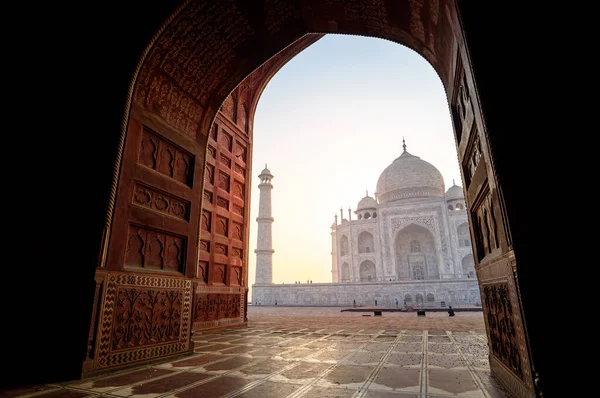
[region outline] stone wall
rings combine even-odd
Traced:
[[[352,305],[355,299],[357,305],[370,306],[375,305],[375,299],[381,306],[395,306],[396,297],[401,306],[407,294],[411,300],[407,300],[407,304],[417,307],[417,295],[422,295],[424,304],[428,304],[428,295],[433,295],[433,303],[444,301],[449,305],[477,305],[481,303],[479,287],[476,279],[468,279],[466,280],[450,280],[391,282],[369,283],[330,283],[308,284],[275,284],[267,285],[253,284],[252,289],[252,304],[274,305],[276,300],[278,305],[287,305],[310,306],[318,305],[329,306],[343,306]]]

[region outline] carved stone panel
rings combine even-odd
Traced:
[[[471,138],[470,142],[467,148],[462,164],[463,174],[465,178],[466,187],[468,188],[472,181],[476,170],[482,156],[481,143],[480,141],[476,124],[474,124],[472,133],[470,134]]]
[[[223,208],[228,210],[229,208],[229,201],[226,199],[219,196],[217,198],[217,205]]]
[[[221,112],[226,116],[233,121],[235,121],[235,105],[234,100],[230,94],[226,99],[225,99],[221,108]]]
[[[235,266],[231,266],[232,272],[231,285],[243,286],[243,271],[242,267]]]
[[[211,242],[203,239],[203,240],[200,241],[200,249],[201,251],[210,252]]]
[[[482,260],[494,250],[500,247],[499,238],[499,228],[494,211],[493,202],[493,196],[489,190],[489,186],[485,185],[480,192],[478,198],[473,205],[470,211],[473,224],[473,232],[475,239],[475,251],[479,262]]]
[[[206,167],[205,180],[208,184],[213,185],[214,185],[214,175],[215,169],[213,165],[207,164]]]
[[[207,152],[210,157],[214,159],[216,159],[216,148],[210,145],[208,145],[207,150]]]
[[[205,204],[207,203],[212,204],[213,202],[213,193],[207,190],[204,190],[204,198]]]
[[[245,196],[244,184],[236,180],[234,180],[233,185],[233,194],[238,197],[244,200]]]
[[[224,255],[222,256],[227,256],[228,252],[228,246],[224,244],[219,243],[215,243],[215,254]]]
[[[190,186],[193,179],[193,172],[192,167],[194,160],[194,156],[188,152],[165,140],[148,128],[144,128],[141,145],[139,153],[138,162],[143,165],[159,172],[175,180]]]
[[[194,307],[194,325],[198,322],[212,321],[222,319],[240,318],[240,297],[239,293],[235,294],[203,293],[195,294]]]
[[[240,128],[243,132],[247,134],[248,115],[247,114],[247,106],[245,103],[241,103],[239,107],[237,115],[238,115],[237,119],[237,123]]]
[[[237,159],[242,160],[245,164],[247,160],[247,152],[246,148],[244,144],[238,141],[236,141],[236,145],[235,147],[234,154]]]
[[[130,225],[129,229],[125,260],[125,265],[132,267],[162,269],[183,272],[185,259],[185,249],[186,239],[163,232],[146,229],[135,225]]]
[[[243,225],[239,223],[232,221],[232,225],[233,231],[232,237],[241,241],[243,240]]]
[[[106,288],[102,303],[98,334],[95,340],[97,355],[95,359],[94,369],[97,370],[122,366],[146,360],[184,352],[189,349],[189,335],[192,305],[191,281],[183,279],[134,275],[130,274],[109,273],[106,277]]]
[[[237,259],[243,260],[243,249],[235,247],[233,247],[232,250],[232,254],[234,258],[239,258]]]
[[[519,377],[523,379],[523,372],[518,340],[513,318],[513,310],[510,299],[509,292],[509,288],[507,283],[484,285],[483,293],[487,314],[488,331],[490,338],[490,348],[494,355],[498,358]]]
[[[211,131],[210,132],[210,136],[213,140],[217,141],[218,133],[218,125],[215,123],[212,127]]]
[[[227,266],[228,265],[224,264],[215,263],[213,267],[214,270],[213,283],[220,284],[225,284],[226,282],[226,278]]]
[[[201,229],[205,231],[210,232],[211,230],[212,219],[212,215],[211,211],[203,210],[201,217]]]
[[[230,159],[226,156],[222,154],[221,153],[220,160],[220,161],[225,167],[230,168],[231,168],[231,159]]]
[[[221,133],[219,137],[219,143],[222,148],[225,149],[230,152],[232,151],[232,136],[225,132],[226,131],[221,131]]]
[[[208,269],[209,265],[208,261],[199,261],[198,267],[198,271],[197,275],[200,282],[205,284],[208,283]]]
[[[190,202],[172,195],[165,193],[141,183],[135,182],[132,200],[133,203],[183,220],[189,221]]]
[[[219,178],[218,185],[219,187],[227,192],[230,192],[230,179],[229,175],[222,171],[219,174]]]
[[[226,218],[221,216],[217,216],[216,225],[216,233],[217,233],[224,236],[228,236],[228,229],[229,231],[228,224],[228,219]]]
[[[244,209],[243,207],[236,204],[234,204],[233,207],[233,211],[236,215],[237,214],[241,216],[244,216]]]

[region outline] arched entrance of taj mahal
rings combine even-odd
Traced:
[[[85,179],[96,183],[85,199],[62,201],[65,221],[78,236],[49,236],[36,255],[40,257],[58,247],[72,247],[72,255],[64,256],[61,270],[41,270],[38,294],[55,297],[56,315],[40,314],[37,321],[47,325],[55,315],[62,323],[62,329],[47,331],[57,347],[47,347],[49,358],[61,357],[65,365],[54,369],[55,374],[31,375],[31,379],[84,377],[190,352],[193,330],[244,325],[247,321],[249,202],[254,112],[261,93],[269,80],[285,63],[325,34],[353,34],[388,39],[415,50],[433,66],[443,83],[451,111],[474,243],[474,258],[464,258],[462,268],[478,275],[488,333],[492,373],[516,396],[541,396],[544,370],[550,367],[541,338],[541,326],[532,314],[543,305],[534,295],[531,274],[538,266],[525,245],[533,232],[520,229],[516,215],[520,208],[516,196],[521,170],[529,164],[510,165],[507,138],[514,135],[497,116],[506,107],[496,68],[485,61],[483,39],[492,40],[492,31],[477,16],[478,6],[452,0],[426,1],[332,1],[278,0],[262,1],[176,1],[177,6],[139,4],[136,10],[122,10],[123,14],[89,54],[103,53],[100,63],[116,73],[111,80],[115,98],[92,99],[86,116],[91,129],[104,130],[88,148],[72,155],[83,164],[92,164]],[[426,276],[437,268],[434,246],[416,249],[406,264],[399,258],[397,271]],[[395,244],[411,246],[410,234],[426,234],[412,224],[399,234]],[[376,277],[373,263],[360,267],[360,278]],[[62,192],[64,196],[81,188],[76,176]],[[56,144],[58,159],[66,160],[65,147]],[[34,352],[33,343],[23,345],[20,353]],[[362,250],[370,250],[369,238],[364,236]],[[496,10],[500,15],[511,16],[511,9]],[[33,331],[20,337],[35,340]],[[149,317],[129,317],[136,311]]]

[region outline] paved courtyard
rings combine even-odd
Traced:
[[[260,307],[249,307],[249,327],[194,335],[195,355],[187,357],[90,379],[1,391],[0,397],[38,397],[42,398],[125,397],[230,398],[344,398],[507,397],[490,375],[487,353],[487,345],[482,312],[457,312],[454,318],[443,312],[431,312],[422,318],[415,313],[384,312],[382,317],[364,316],[370,313],[341,312],[339,308]]]

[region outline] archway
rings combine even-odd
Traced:
[[[139,271],[128,269],[125,265],[139,267],[139,263],[127,261],[126,243],[137,234],[127,229],[137,221],[143,225],[135,227],[148,230],[164,223],[159,212],[149,220],[139,215],[145,210],[131,210],[126,192],[134,192],[133,175],[135,159],[128,150],[134,136],[151,132],[141,127],[144,117],[160,121],[160,131],[154,131],[166,145],[175,140],[170,152],[178,165],[161,170],[177,181],[184,179],[188,154],[194,157],[194,171],[203,170],[205,138],[221,103],[234,86],[271,55],[307,32],[333,32],[363,34],[386,38],[409,45],[421,53],[435,65],[448,91],[449,102],[456,115],[457,140],[474,136],[482,137],[484,157],[492,184],[481,203],[484,207],[473,207],[473,212],[496,218],[500,224],[506,216],[498,199],[493,170],[495,166],[488,152],[482,114],[462,119],[462,115],[479,109],[470,68],[461,30],[453,3],[444,1],[419,4],[404,2],[395,8],[382,7],[376,19],[362,9],[358,2],[348,2],[342,5],[325,2],[311,2],[310,7],[303,2],[280,2],[281,8],[263,11],[270,18],[244,18],[253,12],[241,2],[232,1],[229,7],[212,7],[212,4],[186,3],[165,25],[144,58],[141,70],[133,79],[141,84],[136,88],[134,108],[138,106],[146,112],[129,113],[131,103],[127,104],[125,120],[130,122],[124,129],[116,164],[115,179],[109,201],[99,270],[96,274],[96,284],[93,311],[99,311],[106,299],[104,283],[116,283],[110,287],[122,286],[121,272],[139,283]],[[182,279],[194,282],[178,282],[158,272],[152,278],[174,284],[182,291],[201,291],[195,284],[214,284],[213,275],[235,275],[229,271],[244,263],[245,250],[236,261],[233,244],[229,248],[225,263],[202,263],[196,250],[203,245],[199,222],[200,199],[205,193],[194,180],[191,188],[165,182],[158,183],[187,210],[182,229],[167,224],[158,240],[163,247],[181,247],[183,262],[176,267]],[[219,24],[210,24],[224,14],[230,15],[230,35],[238,35],[235,40],[228,36],[221,39],[209,35],[216,30],[202,29],[208,20],[211,28]],[[232,217],[226,221],[216,220],[209,228],[219,225],[220,232],[244,234],[244,221]],[[516,375],[531,388],[531,367],[525,354],[518,357],[529,374]],[[189,49],[195,40],[211,44],[205,53],[191,55]],[[179,61],[192,68],[198,65],[194,80],[180,74]],[[94,343],[102,332],[94,320],[88,343]],[[529,345],[522,334],[509,340],[524,347]],[[477,263],[490,254],[484,246],[480,246]],[[221,202],[233,213],[240,201]],[[502,255],[512,254],[512,245],[502,242]],[[518,299],[510,299],[514,313],[521,313]],[[503,282],[511,291],[511,298],[518,297],[513,286],[505,278]],[[99,354],[90,350],[87,359],[95,363]],[[454,60],[464,62],[465,74],[455,72],[460,69]],[[220,184],[227,188],[227,178],[216,175]],[[258,43],[264,51],[252,51],[252,43]],[[503,342],[502,330],[492,332]],[[461,160],[470,156],[469,150],[460,154]],[[251,125],[252,106],[248,106],[248,118]],[[506,225],[499,225],[498,231],[508,231]],[[504,360],[501,353],[495,353],[500,363]],[[185,31],[186,21],[191,21],[190,30]],[[469,182],[478,175],[465,175]],[[231,280],[225,280],[224,286],[232,287]],[[263,32],[257,40],[253,31]],[[473,120],[477,120],[477,130],[472,129]],[[516,318],[517,330],[524,330]],[[234,42],[238,44],[234,49],[227,45]],[[187,60],[173,58],[176,53]],[[142,285],[134,284],[134,288],[145,289]],[[215,220],[219,215],[215,212],[210,216]],[[165,259],[162,265],[173,264]],[[99,370],[93,366],[85,371]],[[208,201],[212,191],[203,199]],[[259,29],[267,24],[270,29]],[[233,192],[244,192],[235,187]],[[189,43],[180,40],[189,37]],[[190,89],[183,94],[181,88]],[[511,236],[501,236],[510,241]],[[240,302],[243,311],[244,298]],[[103,313],[110,320],[115,319]]]
[[[374,252],[374,239],[372,234],[366,231],[364,231],[359,234],[357,241],[358,243],[358,253],[367,253]]]
[[[415,280],[430,279],[435,279],[439,278],[438,262],[438,256],[436,246],[435,239],[431,232],[424,227],[416,224],[410,224],[397,233],[394,243],[395,262],[397,275],[399,279],[411,279]]]
[[[343,263],[342,266],[342,282],[351,282],[351,278],[350,267],[348,263]]]
[[[459,242],[459,247],[464,247],[471,246],[471,242],[469,228],[468,223],[463,223],[458,226],[457,230],[457,234]]]
[[[369,282],[377,280],[376,268],[373,262],[369,260],[365,260],[360,264],[359,268],[360,282]]]
[[[474,259],[472,254],[468,254],[462,258],[462,271],[464,276],[470,278],[475,278],[476,276]]]
[[[349,249],[349,241],[347,236],[345,235],[343,235],[340,241],[340,254],[343,256],[349,255],[350,254]]]

